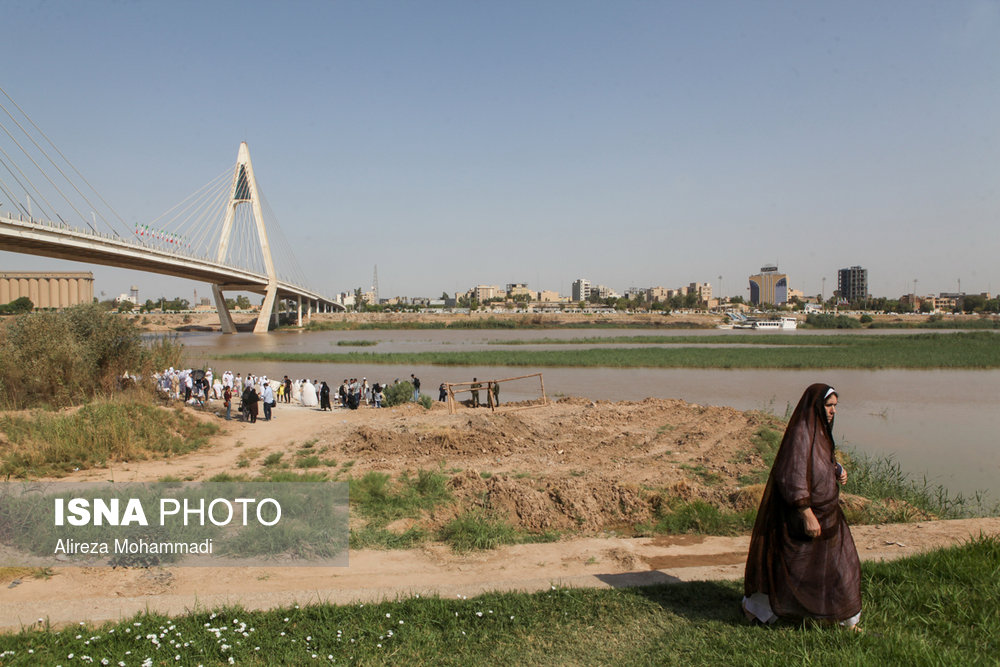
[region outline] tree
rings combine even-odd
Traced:
[[[966,295],[962,298],[961,305],[962,310],[966,313],[973,313],[985,311],[986,301],[984,296],[980,295]]]
[[[355,302],[354,310],[361,312],[367,310],[367,300],[360,287],[359,287],[354,290]]]
[[[0,306],[0,314],[20,314],[32,312],[34,306],[29,297],[24,296],[16,299],[6,304]]]

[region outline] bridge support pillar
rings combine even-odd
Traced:
[[[220,327],[223,334],[236,334],[236,327],[226,304],[222,290],[218,285],[212,284],[211,286],[216,306],[220,321]]]
[[[302,326],[302,299],[301,295],[297,297],[297,326],[301,328]]]
[[[264,300],[261,306],[257,320],[254,327],[253,333],[258,334],[264,334],[268,333],[275,306],[277,287],[275,284],[271,284],[267,288]]]

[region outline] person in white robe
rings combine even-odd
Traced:
[[[306,407],[316,407],[318,404],[318,399],[315,387],[312,383],[307,381],[302,384],[301,391],[301,404]]]

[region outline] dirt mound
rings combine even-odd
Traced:
[[[591,484],[582,479],[560,478],[539,482],[526,478],[518,479],[503,474],[484,479],[473,471],[454,476],[450,486],[463,507],[478,506],[495,513],[522,530],[538,533],[549,531],[572,531],[594,532],[618,525],[630,525],[647,520],[651,517],[652,505],[639,488],[616,484]]]
[[[608,402],[570,397],[532,409],[475,409],[460,407],[454,415],[410,405],[384,419],[366,420],[331,432],[332,454],[355,460],[353,471],[376,470],[393,473],[447,467],[453,476],[450,484],[462,507],[479,506],[496,513],[522,529],[535,532],[552,531],[594,532],[648,521],[663,498],[698,499],[740,510],[759,499],[759,490],[743,492],[743,477],[758,475],[764,464],[752,441],[759,428],[780,425],[770,416],[653,397],[639,402]]]

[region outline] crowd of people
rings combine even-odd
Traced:
[[[335,390],[326,381],[305,379],[292,380],[286,374],[280,381],[263,375],[233,373],[228,371],[216,376],[211,369],[175,369],[171,367],[155,375],[158,388],[172,400],[181,400],[193,406],[204,406],[207,402],[222,401],[226,411],[226,419],[232,419],[235,401],[238,417],[254,424],[262,411],[265,422],[273,418],[273,410],[279,403],[296,404],[305,407],[316,407],[324,411],[331,411],[335,408],[356,409],[363,407],[385,408],[385,397],[389,384],[378,382],[369,382],[367,377],[344,379]],[[420,400],[420,379],[411,373],[414,401]],[[445,401],[442,384],[442,392],[439,400]],[[392,384],[401,382],[397,377]]]

